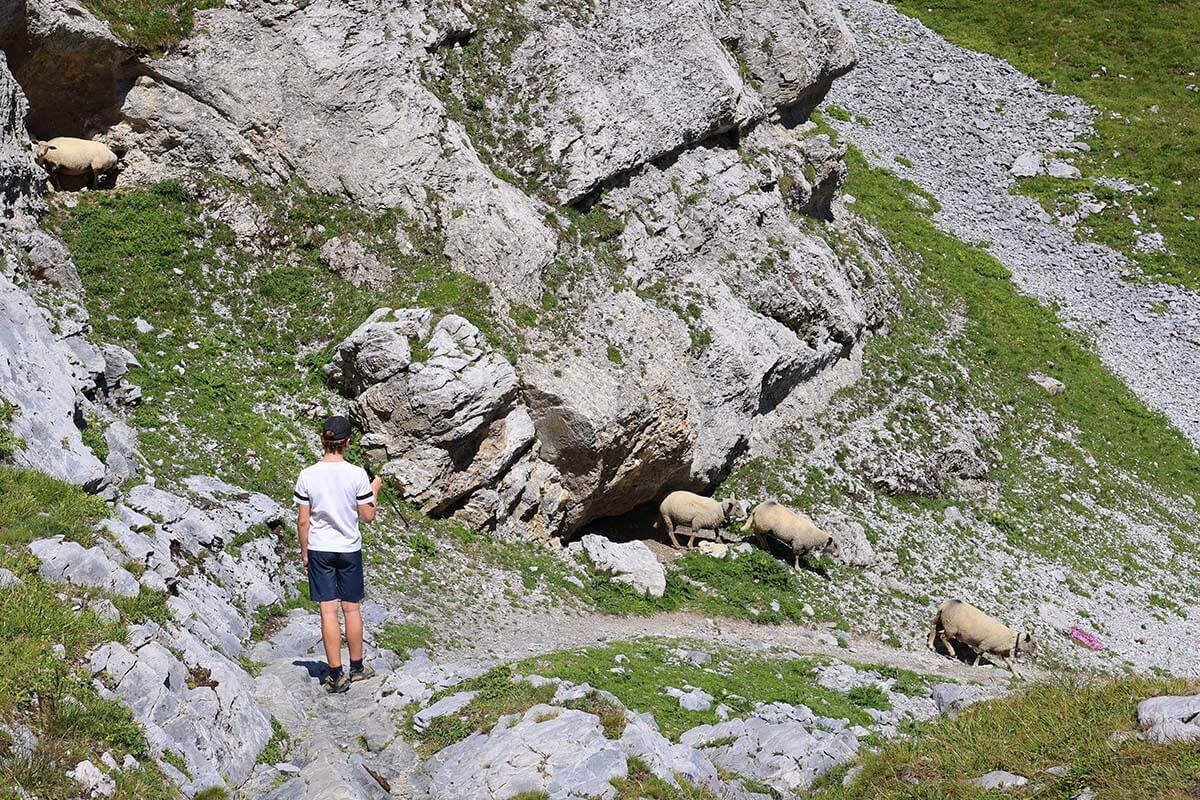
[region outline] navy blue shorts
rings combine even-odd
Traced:
[[[361,550],[347,553],[314,551],[310,550],[308,554],[308,575],[310,599],[316,602],[335,600],[343,600],[349,602],[361,602],[364,596],[364,580]]]

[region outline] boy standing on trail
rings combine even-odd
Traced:
[[[375,520],[378,494],[382,482],[379,476],[370,481],[364,468],[345,461],[344,454],[352,433],[350,422],[345,417],[333,416],[325,421],[321,436],[324,452],[322,459],[301,472],[294,488],[294,499],[298,507],[297,528],[302,559],[308,576],[310,599],[320,604],[322,637],[329,670],[321,682],[329,693],[347,692],[351,682],[371,677],[375,671],[363,662],[363,626],[360,604],[364,596],[364,584],[359,521],[368,523]],[[351,664],[348,677],[344,672],[341,661],[342,634],[338,614],[339,601],[345,620],[345,632]]]

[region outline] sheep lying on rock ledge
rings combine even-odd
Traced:
[[[790,547],[793,555],[793,569],[798,570],[800,557],[813,550],[821,550],[836,558],[841,556],[841,548],[837,540],[819,529],[810,518],[772,501],[765,501],[753,509],[743,526],[743,531],[753,532],[764,549],[768,549],[767,536]]]
[[[972,665],[977,665],[985,652],[999,656],[1016,677],[1021,678],[1013,659],[1025,651],[1033,655],[1037,650],[1030,633],[1015,631],[968,603],[958,600],[948,600],[941,604],[933,620],[927,642],[928,649],[932,650],[940,629],[940,638],[950,656],[958,657],[949,639],[955,639],[970,647],[977,655]]]
[[[36,151],[36,157],[39,163],[50,172],[56,184],[60,175],[76,176],[91,175],[91,184],[93,188],[98,185],[101,175],[116,167],[118,159],[111,149],[101,142],[70,137],[57,137],[47,141],[38,141]]]
[[[720,529],[731,517],[738,504],[732,500],[719,501],[686,491],[676,491],[669,494],[661,503],[659,509],[660,518],[666,528],[668,536],[673,547],[681,547],[675,535],[675,528],[681,525],[689,528],[691,532],[687,547],[691,550],[699,530],[712,530],[717,540],[720,541]]]

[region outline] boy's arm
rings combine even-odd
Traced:
[[[307,504],[298,505],[298,510],[297,531],[303,566],[307,573],[308,564],[308,538],[310,523],[310,508]]]
[[[382,477],[374,476],[370,481],[368,490],[359,494],[357,509],[359,520],[365,523],[373,522],[376,517],[378,499],[378,495],[382,485]]]

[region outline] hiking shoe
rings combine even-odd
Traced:
[[[328,693],[342,693],[349,690],[351,680],[343,670],[335,679],[331,674],[327,673],[322,680],[322,684]]]
[[[351,669],[349,673],[349,679],[351,682],[355,682],[368,679],[374,676],[376,672],[370,664],[364,664],[363,668],[360,670]]]

